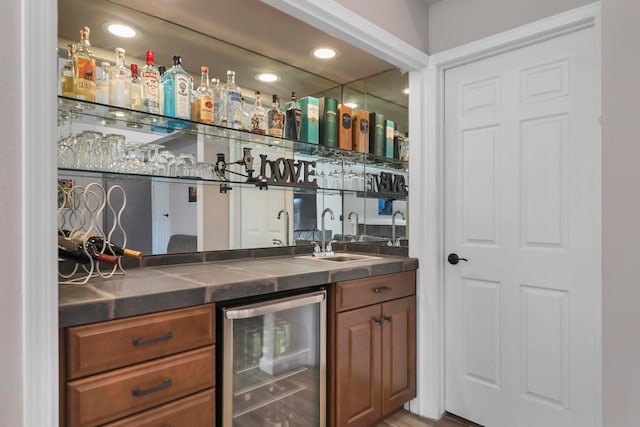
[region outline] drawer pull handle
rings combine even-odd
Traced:
[[[373,321],[378,324],[382,326],[382,325],[384,321],[385,320],[381,318],[379,319],[374,318]]]
[[[390,316],[384,316],[383,315],[382,320],[388,321],[390,324],[392,321],[392,317]]]
[[[392,290],[392,287],[388,286],[385,286],[381,287],[374,288],[371,290],[375,293],[381,293],[388,292]]]
[[[144,340],[140,338],[134,338],[132,341],[133,345],[138,346],[149,344],[160,341],[167,340],[171,339],[173,336],[171,332],[170,331],[158,337],[148,339]]]
[[[137,387],[131,391],[134,396],[142,396],[158,391],[171,387],[173,384],[171,379],[170,378],[166,378],[162,383],[156,386],[151,387],[147,389],[141,389]]]

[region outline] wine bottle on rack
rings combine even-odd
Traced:
[[[123,256],[133,258],[141,259],[143,256],[142,252],[122,247],[110,242],[99,236],[81,231],[76,231],[72,233],[68,230],[63,229],[59,231],[59,235],[82,241],[86,241],[92,244],[97,248],[99,252],[110,252],[117,256]]]
[[[61,258],[73,261],[82,264],[89,264],[92,260],[115,265],[119,262],[117,257],[101,253],[94,244],[77,239],[70,239],[62,236],[58,236],[58,256]]]

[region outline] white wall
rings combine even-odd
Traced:
[[[638,244],[640,240],[640,132],[638,126],[638,101],[640,97],[640,59],[637,46],[640,39],[640,3],[636,0],[602,0],[603,102],[603,276],[604,412],[604,427],[628,427],[638,425],[638,403],[640,399],[640,339],[638,333],[640,325],[640,285],[637,268],[640,251]]]
[[[337,2],[408,43],[421,50],[427,53],[428,43],[427,21],[428,19],[428,3],[424,0],[337,0]]]
[[[428,23],[428,53],[433,54],[523,25],[568,10],[593,2],[592,0],[447,0],[441,0],[429,6]]]
[[[22,139],[21,124],[13,110],[21,105],[20,87],[15,79],[0,79],[0,92],[3,100],[0,104],[0,175],[0,195],[3,199],[12,203],[4,203],[0,225],[0,232],[4,242],[0,249],[0,268],[2,272],[2,296],[0,300],[0,322],[5,325],[0,343],[0,413],[5,425],[22,426],[23,362],[22,337],[23,333],[23,298],[22,294],[23,278],[20,270],[22,250],[25,243],[21,239],[22,216],[21,195],[23,188],[16,178],[20,176],[22,157],[21,149]],[[3,12],[0,16],[0,25],[3,29],[3,34],[20,34],[20,3],[10,2],[3,5]],[[0,51],[3,58],[20,58],[20,43],[8,43],[8,36],[0,45]],[[20,40],[15,35],[12,40]]]

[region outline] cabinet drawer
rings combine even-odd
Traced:
[[[214,347],[210,346],[188,352],[69,382],[66,387],[68,425],[72,427],[81,426],[93,426],[109,422],[214,386]]]
[[[118,421],[113,423],[109,423],[104,427],[164,427],[168,426],[175,427],[210,427],[215,425],[215,399],[214,388],[206,391],[184,398]]]
[[[215,340],[215,331],[214,327],[215,313],[214,305],[194,307],[74,327],[67,329],[67,379],[74,379],[97,373],[212,344]]]
[[[336,310],[338,312],[368,305],[415,294],[415,271],[407,271],[405,272],[397,273],[339,282],[336,283]]]

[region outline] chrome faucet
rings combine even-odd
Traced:
[[[405,216],[403,212],[401,211],[395,211],[392,215],[392,240],[391,245],[394,246],[400,246],[399,241],[396,244],[396,226],[395,221],[396,215],[400,215],[403,221],[404,219],[405,221]]]
[[[290,241],[289,232],[290,234],[289,227],[289,214],[287,210],[283,208],[278,212],[277,219],[281,219],[282,214],[284,213],[285,215],[285,228],[286,226],[285,233],[285,240],[286,246],[290,246]]]
[[[335,219],[333,211],[329,208],[325,208],[322,212],[321,217],[321,239],[320,254],[314,252],[314,256],[324,256],[333,255],[332,250],[327,252],[327,248],[325,244],[325,214],[329,212],[331,220]]]
[[[358,233],[359,216],[357,212],[353,211],[348,214],[348,220],[350,220],[351,222],[352,216],[356,215],[355,216],[355,221],[354,226],[355,224],[354,240],[357,241]]]

